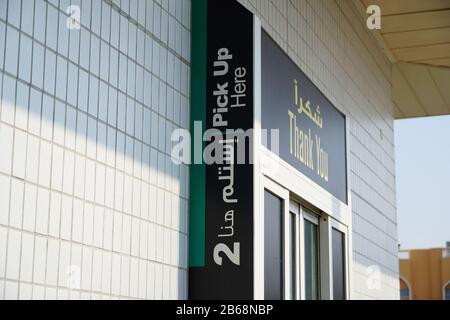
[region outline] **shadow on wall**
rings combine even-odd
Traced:
[[[150,89],[134,81],[134,99],[118,88],[103,81],[72,62],[11,26],[5,24],[0,16],[0,43],[5,43],[5,57],[0,56],[0,83],[1,95],[0,122],[0,224],[39,234],[117,253],[121,257],[139,258],[155,262],[155,268],[161,269],[162,279],[156,275],[154,281],[161,286],[161,298],[184,299],[187,294],[187,250],[188,166],[174,164],[170,157],[172,130],[188,126],[188,97],[150,73]],[[124,59],[129,68],[136,68],[136,64],[119,52],[118,60]],[[79,40],[85,30],[74,32]],[[127,76],[118,82],[124,81],[127,88]],[[111,234],[97,235],[99,231]],[[174,269],[177,281],[173,283]],[[82,279],[84,270],[80,263]],[[93,233],[86,237],[86,230]],[[0,263],[7,264],[6,257]],[[143,93],[138,97],[137,90]],[[111,283],[115,281],[111,274]]]

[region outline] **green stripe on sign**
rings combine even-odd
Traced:
[[[207,0],[192,0],[191,47],[191,115],[190,119],[191,137],[191,151],[190,182],[189,217],[189,267],[204,267],[205,263],[205,165],[202,158],[202,164],[194,164],[194,121],[201,121],[202,125],[202,132],[205,132],[206,122],[206,95],[207,49],[206,45],[207,39]]]

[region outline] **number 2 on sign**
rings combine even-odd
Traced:
[[[222,263],[223,259],[220,255],[220,253],[223,253],[232,263],[236,265],[240,265],[240,244],[239,242],[235,242],[233,246],[233,251],[226,245],[222,243],[217,244],[214,249],[213,255],[215,263],[220,266],[222,266]]]

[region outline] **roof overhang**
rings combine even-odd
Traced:
[[[392,99],[395,106],[395,119],[444,115],[450,114],[450,0],[352,0],[365,22],[368,16],[366,10],[369,5],[378,5],[381,10],[381,30],[371,31],[386,55],[392,63]]]

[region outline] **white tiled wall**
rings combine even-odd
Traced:
[[[188,128],[189,120],[190,0],[0,0],[0,90],[1,94],[0,123],[0,299],[32,298],[37,299],[96,298],[186,298],[187,266],[187,207],[188,167],[173,165],[170,159],[170,134],[174,128]],[[67,28],[67,8],[71,5],[79,6],[81,15],[81,30]]]
[[[188,168],[173,165],[170,159],[170,134],[174,128],[189,127],[190,0],[0,0],[0,86],[1,90],[0,131],[0,298],[186,298]],[[240,0],[251,10],[260,16],[264,27],[336,106],[347,113],[351,124],[350,157],[353,219],[353,299],[398,298],[398,277],[393,128],[390,65],[347,0]],[[81,7],[81,30],[68,30],[66,9],[70,4]],[[367,266],[378,265],[382,274],[380,288],[370,286],[370,272]]]
[[[353,299],[399,299],[397,244],[397,226],[395,192],[393,109],[391,98],[391,65],[380,49],[354,9],[350,0],[239,0],[248,8],[259,16],[265,29],[336,106],[346,113],[350,120],[350,159],[353,223],[353,288],[351,294]],[[380,277],[381,283],[378,285],[376,272],[378,267],[381,272]]]

